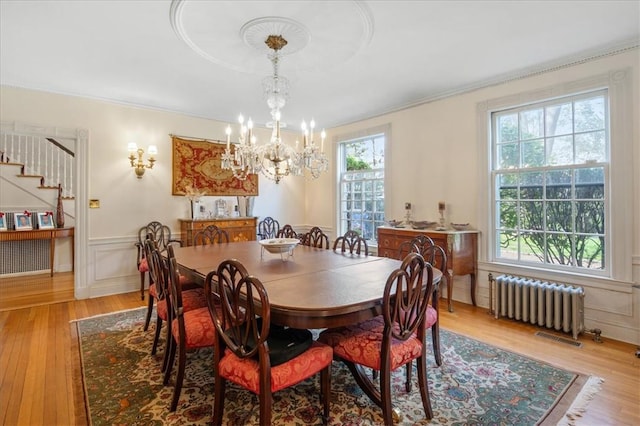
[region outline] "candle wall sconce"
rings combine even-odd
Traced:
[[[144,151],[142,148],[138,148],[135,143],[129,143],[128,146],[130,164],[134,169],[136,175],[138,179],[141,179],[144,174],[146,169],[152,169],[156,160],[155,160],[154,156],[157,155],[157,147],[154,145],[150,145],[148,149],[149,157],[145,165],[143,158]]]

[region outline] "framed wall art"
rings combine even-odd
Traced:
[[[189,188],[196,188],[206,196],[258,196],[258,175],[250,175],[244,180],[240,180],[234,177],[232,171],[221,169],[221,156],[226,146],[223,142],[201,139],[193,139],[172,135],[172,154],[173,158],[172,173],[172,195],[186,195]]]
[[[14,215],[14,224],[15,230],[32,230],[31,213],[27,212],[16,212],[12,215]]]
[[[54,229],[55,225],[52,212],[45,212],[43,213],[37,213],[38,228],[41,229]]]
[[[7,231],[7,220],[6,213],[2,212],[0,212],[0,231]]]

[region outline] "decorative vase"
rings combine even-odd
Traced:
[[[244,198],[246,198],[246,216],[249,217],[253,217],[253,209],[254,205],[255,197],[249,196]]]
[[[191,206],[191,218],[192,220],[196,220],[199,216],[199,206],[200,202],[195,200],[191,200],[190,204]]]
[[[247,197],[245,196],[237,196],[237,208],[240,216],[245,217],[247,212],[246,207],[247,201]]]
[[[57,228],[63,228],[64,226],[65,219],[64,218],[64,213],[62,197],[62,188],[60,184],[58,186],[58,194],[56,212],[56,223],[55,223]]]

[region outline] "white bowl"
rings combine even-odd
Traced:
[[[290,252],[294,247],[300,243],[299,239],[293,238],[277,238],[275,239],[260,240],[259,242],[268,252],[273,253],[283,253]]]

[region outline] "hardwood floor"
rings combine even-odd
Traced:
[[[69,322],[76,319],[145,305],[137,292],[127,294],[84,300],[40,305],[34,296],[30,301],[31,307],[0,311],[0,415],[4,425],[59,425],[86,424],[82,386],[79,377],[79,359],[75,329]],[[640,359],[635,357],[636,346],[610,340],[604,335],[602,344],[595,343],[588,334],[581,336],[582,349],[534,336],[539,328],[505,320],[496,321],[483,309],[456,302],[454,314],[441,310],[441,325],[446,329],[571,370],[605,378],[602,389],[589,404],[586,413],[575,423],[581,425],[640,425]]]

